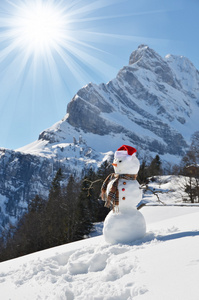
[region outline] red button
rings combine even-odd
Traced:
[[[125,191],[125,188],[122,188],[122,191]]]
[[[122,200],[125,200],[125,197],[123,197]]]

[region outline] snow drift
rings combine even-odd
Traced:
[[[0,264],[0,286],[2,300],[25,300],[54,299],[61,300],[71,299],[88,300],[129,300],[133,299],[148,300],[156,300],[165,299],[174,300],[178,299],[183,300],[197,300],[199,291],[198,283],[199,269],[198,245],[199,241],[199,207],[160,207],[145,207],[141,210],[147,222],[147,233],[144,238],[131,244],[122,244],[110,245],[104,241],[103,236],[96,237],[54,248],[5,262]]]

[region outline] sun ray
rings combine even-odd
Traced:
[[[57,46],[56,50],[62,60],[68,68],[75,79],[82,85],[84,85],[86,80],[87,83],[87,79],[89,79],[88,75],[80,66],[80,64],[75,61],[70,54],[63,50],[63,48],[59,46]],[[73,54],[74,56],[74,53]]]
[[[109,69],[109,73],[116,74],[117,70],[100,57],[109,57],[110,53],[99,46],[101,39],[108,44],[118,43],[118,41],[142,42],[143,40],[151,42],[158,42],[159,40],[137,36],[133,36],[94,31],[92,24],[96,21],[102,21],[106,19],[120,18],[156,13],[161,13],[161,11],[135,12],[136,13],[118,14],[114,15],[110,13],[100,15],[96,13],[102,9],[117,3],[123,3],[127,0],[72,0],[68,1],[60,0],[6,0],[7,5],[0,11],[0,61],[3,69],[3,65],[7,64],[7,71],[3,75],[11,78],[17,82],[24,79],[26,73],[30,78],[32,75],[32,84],[36,87],[39,81],[44,81],[55,87],[61,82],[65,85],[70,85],[72,81],[78,82],[80,87],[91,80],[88,73],[104,78],[105,74]],[[13,67],[17,69],[16,74],[11,74]],[[162,43],[167,43],[167,40],[161,40]],[[67,79],[64,74],[70,74]]]
[[[69,23],[76,23],[91,22],[99,20],[104,20],[109,19],[107,20],[113,19],[124,18],[129,17],[140,16],[156,14],[162,14],[160,13],[171,12],[168,10],[152,10],[154,11],[149,11],[137,12],[133,13],[119,14],[104,16],[87,17],[75,18],[77,19],[72,18],[72,14],[70,17]],[[76,13],[73,14],[76,16]],[[172,9],[171,11],[173,11]]]
[[[171,40],[167,39],[155,38],[143,36],[130,35],[126,35],[107,33],[99,32],[93,31],[95,32],[89,31],[79,31],[78,33],[83,39],[85,34],[86,37],[84,38],[87,39],[89,41],[94,41],[95,39],[97,40],[100,36],[102,37],[111,43],[115,43],[114,42],[115,39],[118,43],[118,40],[123,41],[121,40],[133,41],[138,43],[142,43],[144,39],[145,42],[156,44],[154,43],[164,43],[166,44]]]
[[[78,33],[78,30],[74,30],[71,26],[77,22],[77,19],[82,19],[87,16],[92,12],[104,7],[111,5],[115,0],[107,1],[93,1],[91,4],[89,1],[83,2],[80,0],[74,0],[66,4],[63,0],[58,1],[52,0],[48,1],[38,0],[32,1],[28,0],[22,1],[21,0],[15,1],[8,0],[7,3],[10,5],[9,10],[0,16],[0,41],[6,45],[0,49],[0,62],[16,54],[16,60],[10,60],[10,64],[15,65],[17,60],[20,61],[16,80],[21,76],[27,65],[30,60],[32,61],[33,74],[38,71],[41,66],[38,61],[43,60],[43,63],[49,71],[50,75],[52,71],[55,79],[59,78],[59,73],[56,59],[53,53],[57,53],[78,82],[85,82],[85,80],[81,80],[82,73],[86,79],[86,72],[82,70],[81,64],[86,64],[93,68],[102,64],[107,68],[108,65],[97,59],[92,55],[87,53],[87,49],[104,53],[105,51],[81,39]],[[19,54],[15,53],[19,50]],[[97,65],[94,67],[94,62]],[[122,0],[116,0],[118,2]]]

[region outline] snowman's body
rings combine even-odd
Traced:
[[[119,179],[118,187],[119,193],[119,210],[120,212],[124,212],[132,208],[136,208],[137,204],[141,201],[142,197],[142,191],[141,191],[139,183],[138,184],[137,180],[131,180]],[[108,194],[113,183],[114,182],[110,182],[107,187],[107,194]]]
[[[120,178],[118,182],[119,200],[119,209],[117,213],[115,213],[112,211],[108,214],[104,222],[103,234],[106,241],[112,244],[119,243],[129,243],[144,236],[146,232],[146,226],[145,221],[143,216],[136,208],[137,204],[141,201],[142,197],[142,193],[139,184],[136,179],[136,174],[138,173],[140,165],[138,160],[134,153],[133,155],[128,155],[126,151],[116,151],[113,164],[116,175],[117,174],[126,174],[135,176],[134,180],[128,180]],[[108,195],[111,188],[115,179],[113,179],[108,183],[106,193]]]

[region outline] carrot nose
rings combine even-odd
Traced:
[[[117,164],[113,163],[111,164],[116,167],[117,167]]]

